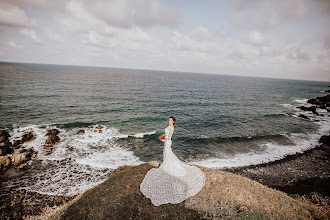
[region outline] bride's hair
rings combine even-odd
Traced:
[[[171,119],[172,117],[173,122],[173,126],[175,126],[175,122],[176,120],[174,116],[170,116]]]

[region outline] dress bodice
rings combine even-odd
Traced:
[[[173,136],[174,128],[174,127],[169,126],[165,128],[165,137],[164,141],[171,140],[172,134]]]

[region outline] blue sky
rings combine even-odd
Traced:
[[[266,77],[330,81],[330,0],[257,0],[207,1],[143,0],[60,0],[56,1],[38,0],[0,0],[0,60],[5,61],[113,67],[162,70]]]

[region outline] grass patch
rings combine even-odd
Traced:
[[[50,219],[328,219],[327,213],[316,205],[301,199],[295,199],[280,191],[274,190],[247,178],[227,172],[198,166],[206,175],[206,183],[203,189],[195,195],[178,204],[165,204],[157,207],[152,205],[150,199],[145,198],[139,189],[139,187],[145,175],[150,168],[157,167],[154,163],[145,163],[138,166],[122,166],[115,170],[110,178],[101,184],[90,189],[55,213]]]

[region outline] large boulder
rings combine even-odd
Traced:
[[[84,129],[81,129],[77,131],[77,134],[82,135],[86,132],[85,131]]]
[[[8,137],[9,139],[10,135],[6,130],[1,130],[0,133],[0,156],[2,156],[12,153],[14,151],[13,148],[12,144],[10,143]]]
[[[11,165],[11,154],[3,156],[0,156],[0,170],[4,170],[8,169]]]
[[[309,111],[313,112],[313,113],[318,115],[317,110],[316,112],[316,107],[314,106],[309,107],[301,106],[296,108],[299,108],[304,111]]]
[[[60,137],[59,139],[58,134],[61,132],[56,129],[50,129],[45,136],[48,136],[48,138],[45,142],[44,147],[46,149],[47,153],[51,153],[53,149],[55,144],[59,141],[60,141]]]
[[[330,135],[324,135],[320,138],[319,143],[321,143],[327,146],[330,146]]]
[[[15,168],[21,168],[28,164],[28,163],[31,159],[35,159],[37,156],[37,152],[34,151],[33,148],[28,148],[30,149],[22,149],[14,152],[11,157],[11,161]]]
[[[24,144],[26,142],[32,141],[32,140],[36,139],[36,138],[33,132],[31,131],[27,133],[26,133],[23,135],[21,140],[16,140],[13,145],[15,147],[21,147],[23,143]]]
[[[323,104],[327,106],[330,106],[330,94],[327,95],[322,97],[318,97],[315,99],[309,99],[307,102],[311,104],[314,104],[319,105]]]

